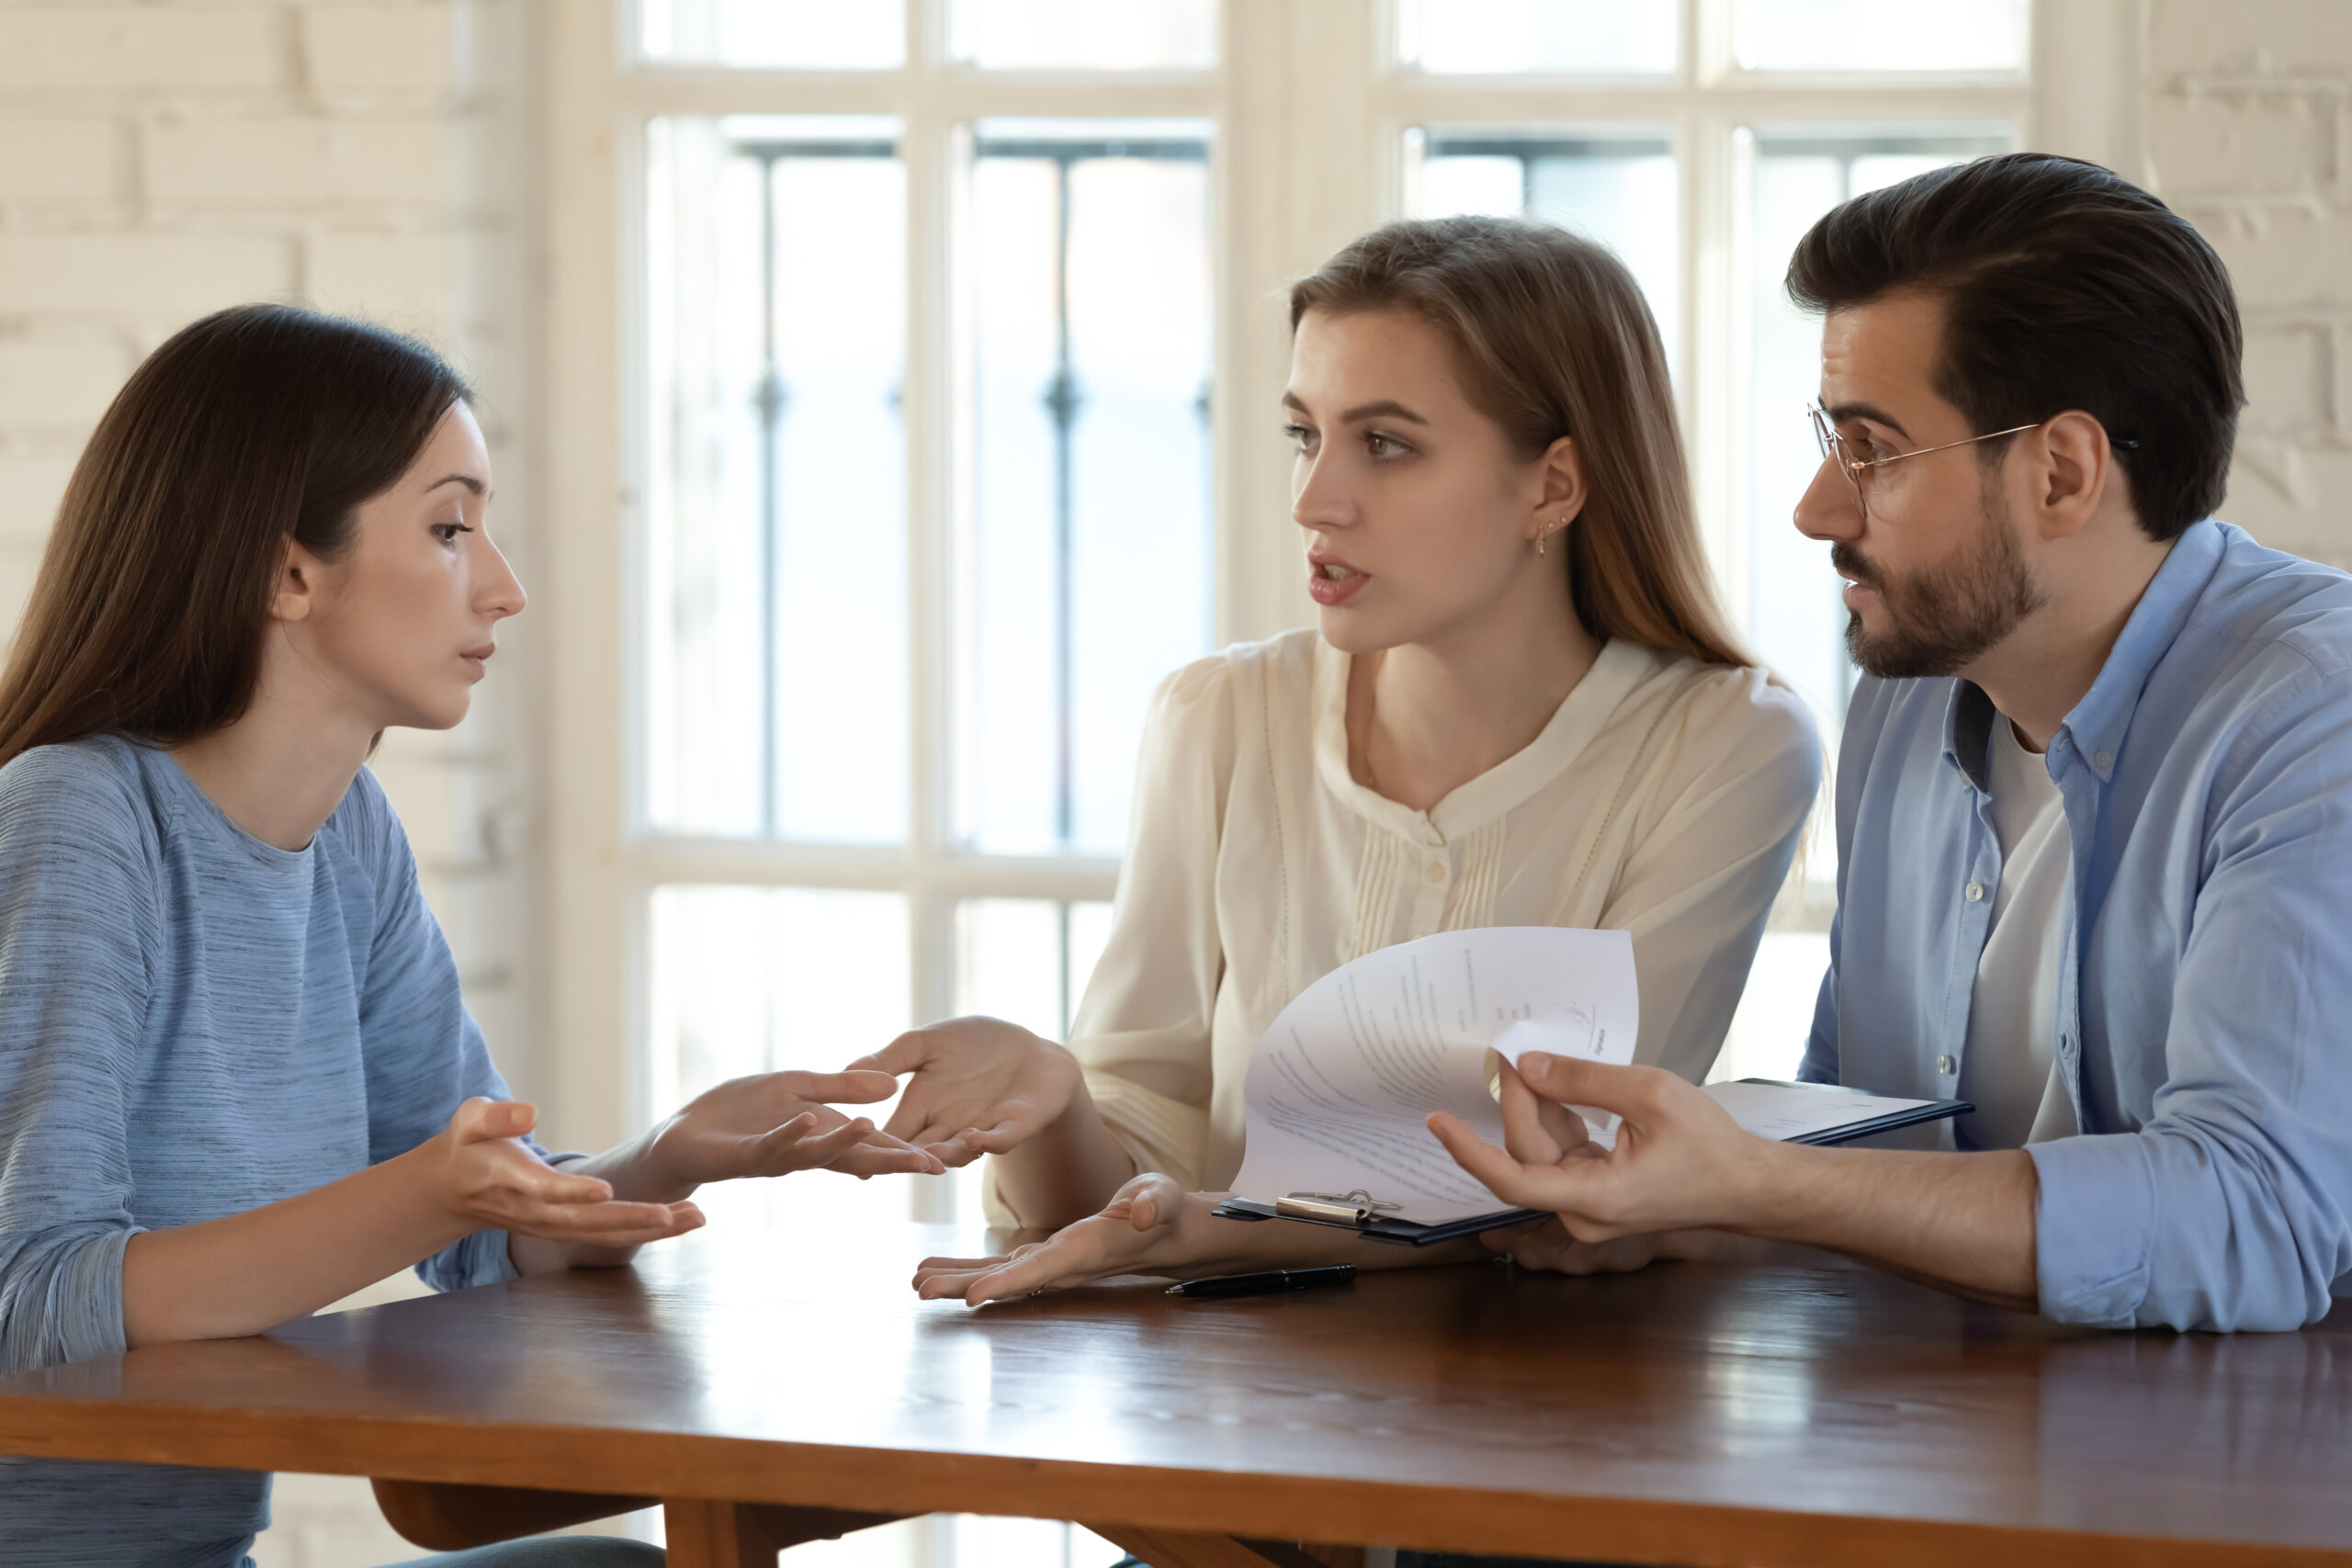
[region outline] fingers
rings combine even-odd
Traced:
[[[937,1257],[928,1258],[918,1266],[912,1286],[922,1299],[964,1299],[970,1283],[1004,1268],[1036,1250],[1041,1244],[1029,1244],[1009,1254],[974,1258]]]
[[[910,1031],[899,1036],[879,1051],[860,1057],[846,1065],[845,1073],[874,1071],[899,1076],[918,1070],[929,1057],[930,1038],[922,1031]]]
[[[908,1140],[939,1161],[944,1168],[960,1168],[981,1157],[981,1151],[971,1147],[961,1134],[954,1137],[936,1141],[924,1141],[915,1137]]]
[[[503,1187],[533,1201],[548,1204],[582,1205],[605,1202],[613,1198],[612,1185],[601,1179],[573,1174],[546,1164],[517,1145],[510,1149],[495,1152],[501,1163],[491,1167],[484,1186]]]
[[[861,1117],[842,1121],[837,1125],[820,1131],[822,1121],[815,1111],[805,1111],[758,1137],[749,1175],[775,1175],[830,1165],[876,1130],[870,1120]]]
[[[1510,1237],[1509,1244],[1493,1249],[1508,1253],[1517,1265],[1531,1269],[1577,1276],[1631,1271],[1645,1267],[1660,1254],[1655,1234],[1635,1234],[1591,1242],[1576,1238],[1556,1219],[1504,1232],[1488,1233],[1489,1237]]]
[[[1521,1056],[1516,1068],[1527,1085],[1544,1098],[1565,1104],[1588,1105],[1625,1116],[1646,1110],[1650,1100],[1646,1081],[1657,1069],[1625,1066],[1529,1051]]]
[[[519,1138],[528,1134],[536,1124],[536,1107],[526,1102],[496,1100],[486,1097],[473,1097],[463,1102],[453,1115],[449,1125],[454,1140],[461,1145],[507,1138]]]
[[[886,1070],[862,1068],[854,1063],[849,1068],[830,1074],[793,1071],[778,1074],[791,1092],[801,1100],[828,1103],[873,1103],[889,1099],[899,1088],[897,1077]]]
[[[1549,1105],[1532,1090],[1510,1063],[1504,1061],[1499,1068],[1500,1085],[1499,1105],[1505,1134],[1505,1149],[1522,1163],[1547,1165],[1555,1164],[1565,1156],[1566,1146],[1542,1111]]]
[[[935,1123],[911,1134],[901,1134],[907,1142],[930,1151],[948,1168],[961,1168],[986,1155],[1006,1155],[1027,1141],[1037,1130],[1028,1119],[1012,1117],[985,1129],[971,1127],[956,1128],[946,1123]]]
[[[1016,1257],[1003,1265],[967,1280],[962,1296],[968,1306],[978,1307],[991,1302],[1016,1298],[1067,1284],[1084,1282],[1084,1275],[1072,1275],[1055,1247],[1041,1246],[1028,1257]]]
[[[1123,1188],[1117,1200],[1127,1201],[1130,1223],[1136,1232],[1145,1232],[1177,1222],[1186,1194],[1182,1185],[1164,1174],[1154,1172],[1133,1179]]]
[[[965,1145],[980,1154],[1001,1155],[1009,1153],[1027,1141],[1038,1130],[1029,1118],[1012,1117],[1001,1121],[987,1129],[967,1129],[958,1135]]]
[[[826,1162],[825,1168],[861,1178],[894,1174],[938,1175],[944,1173],[947,1167],[930,1152],[900,1144],[896,1140],[876,1144],[875,1134],[870,1134],[833,1160]]]
[[[549,1240],[616,1247],[638,1246],[699,1229],[706,1222],[705,1214],[691,1201],[670,1204],[611,1201],[587,1205],[522,1204],[513,1213],[500,1217],[499,1229]]]
[[[1601,1162],[1572,1161],[1565,1166],[1525,1166],[1504,1151],[1485,1143],[1465,1122],[1445,1112],[1431,1113],[1426,1124],[1459,1166],[1507,1202],[1521,1207],[1558,1211],[1574,1206],[1576,1197],[1585,1190],[1587,1174],[1605,1168]]]
[[[1073,1226],[1046,1240],[1020,1247],[1003,1258],[975,1260],[933,1260],[917,1275],[916,1292],[925,1299],[960,1298],[972,1307],[1051,1289],[1089,1282],[1106,1271],[1087,1231]],[[932,1264],[953,1264],[957,1266],[934,1268]]]

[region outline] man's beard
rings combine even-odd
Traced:
[[[1886,680],[1953,676],[2006,637],[2047,598],[2031,578],[2000,508],[1988,506],[1976,536],[1945,562],[1914,574],[1890,578],[1842,540],[1833,546],[1832,561],[1840,576],[1876,590],[1883,610],[1884,628],[1875,635],[1866,633],[1860,611],[1851,611],[1845,638],[1850,658],[1865,672]]]

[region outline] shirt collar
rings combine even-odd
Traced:
[[[1415,843],[1444,843],[1457,839],[1510,812],[1565,772],[1605,726],[1627,694],[1668,660],[1667,656],[1618,637],[1604,644],[1592,665],[1530,745],[1449,793],[1424,815],[1357,783],[1349,766],[1345,708],[1350,657],[1318,638],[1315,681],[1315,750],[1317,773],[1326,788],[1368,820]]]
[[[2111,779],[2114,763],[2149,678],[2178,637],[2220,565],[2225,544],[2222,526],[2209,518],[2191,525],[2178,538],[2139,601],[2090,688],[2066,718],[2061,731],[2104,784]]]
[[[2053,756],[2069,746],[2103,783],[2111,782],[2117,756],[2149,677],[2175,642],[2219,565],[2225,543],[2221,526],[2210,518],[2192,525],[2180,535],[2139,601],[2090,688],[2067,716],[2051,745]],[[1955,679],[1945,712],[1943,757],[1981,792],[1985,792],[1988,749],[1996,711],[1988,696],[1972,682]]]

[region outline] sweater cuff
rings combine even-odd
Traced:
[[[127,1348],[123,1314],[123,1271],[127,1244],[140,1227],[110,1228],[55,1244],[44,1280],[27,1281],[31,1287],[11,1302],[4,1321],[5,1340],[0,1342],[0,1368],[13,1372],[123,1354]]]

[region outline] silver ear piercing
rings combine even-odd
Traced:
[[[1538,555],[1543,556],[1546,554],[1545,545],[1550,534],[1567,525],[1569,519],[1564,515],[1553,527],[1545,529],[1540,534],[1535,543]]]

